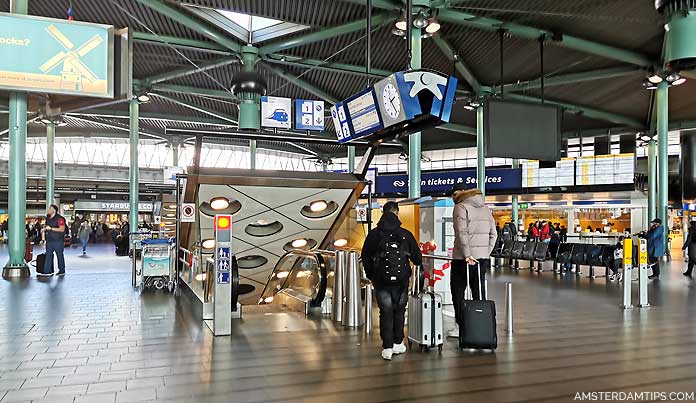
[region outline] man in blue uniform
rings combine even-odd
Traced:
[[[58,207],[55,205],[49,205],[46,223],[44,228],[46,248],[46,258],[43,273],[36,272],[39,276],[49,276],[53,275],[53,254],[55,253],[57,257],[59,271],[57,275],[61,276],[65,274],[64,245],[66,225],[66,221],[64,217],[58,214]]]
[[[649,266],[652,266],[652,275],[648,276],[649,279],[657,279],[660,275],[660,270],[659,261],[661,257],[665,255],[664,232],[665,231],[661,219],[655,218],[652,222],[649,230],[646,235],[647,239],[648,259]]]

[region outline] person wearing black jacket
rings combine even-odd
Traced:
[[[401,223],[398,217],[398,204],[394,202],[387,202],[383,208],[383,214],[375,229],[368,234],[364,243],[361,256],[367,277],[371,280],[375,288],[375,293],[380,313],[380,335],[382,339],[382,359],[391,360],[393,354],[401,354],[406,352],[404,337],[405,312],[408,299],[408,287],[411,271],[409,261],[415,265],[422,265],[422,256],[415,238],[412,233],[401,227]]]

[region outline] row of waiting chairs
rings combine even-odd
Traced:
[[[580,266],[590,266],[590,277],[594,277],[594,267],[604,267],[607,274],[614,262],[613,254],[614,250],[614,245],[598,245],[574,243],[562,243],[557,246],[553,244],[555,250],[549,251],[549,243],[534,241],[528,241],[498,240],[491,257],[496,258],[509,259],[514,261],[514,268],[519,268],[519,260],[525,260],[530,262],[530,269],[533,269],[534,262],[537,262],[537,270],[542,271],[542,263],[547,260],[554,260],[554,271],[563,272],[564,268],[575,267],[576,274],[580,275]]]

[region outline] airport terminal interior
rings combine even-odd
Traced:
[[[696,283],[692,275],[696,249],[696,0],[0,0],[0,402],[469,402],[696,401]]]

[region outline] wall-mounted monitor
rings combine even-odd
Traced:
[[[514,158],[547,161],[557,161],[561,159],[561,136],[562,110],[556,106],[525,103],[495,99],[487,99],[484,104],[484,145],[486,157]]]

